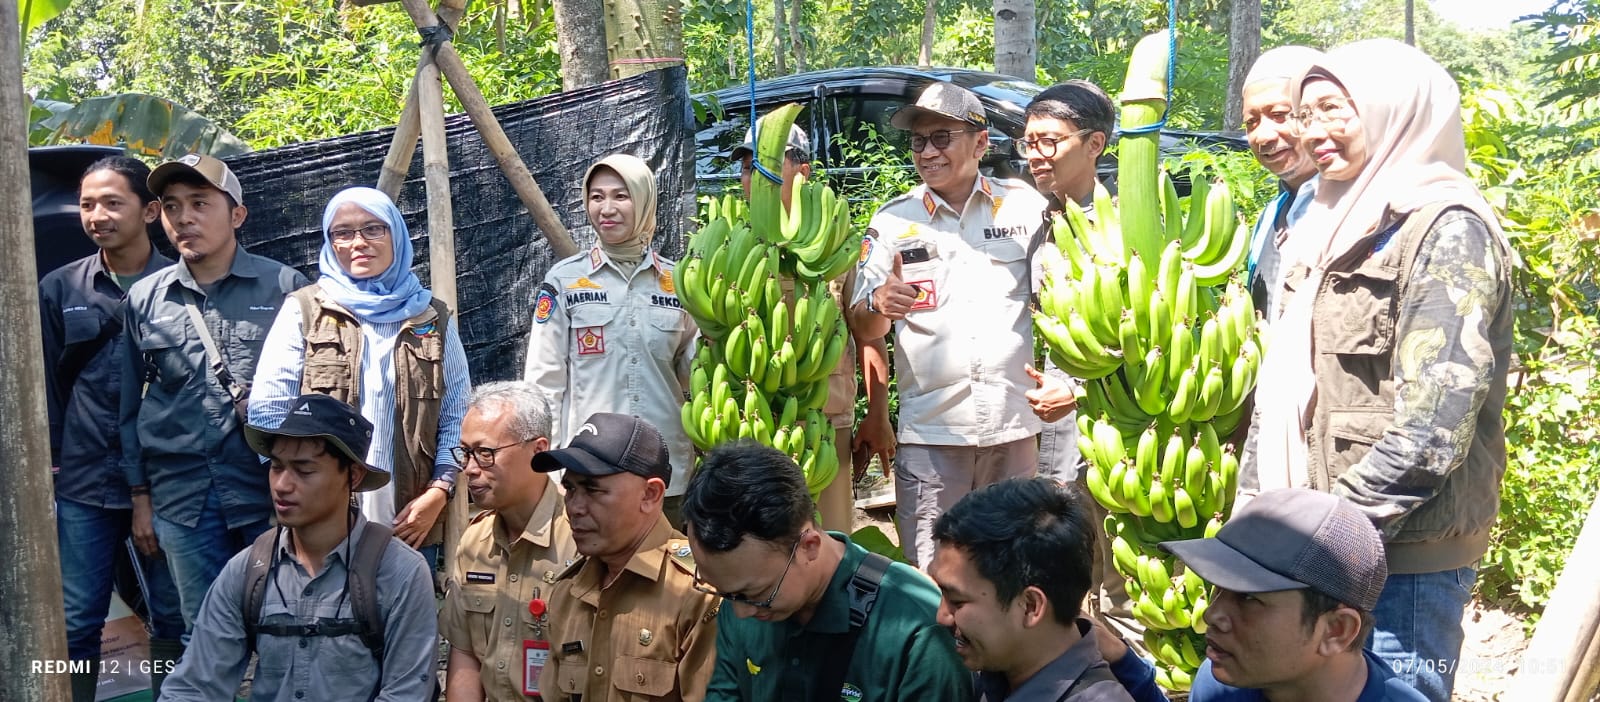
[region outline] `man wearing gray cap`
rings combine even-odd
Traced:
[[[1214,537],[1160,544],[1213,587],[1205,614],[1206,660],[1195,675],[1189,702],[1314,700],[1333,702],[1420,702],[1426,698],[1397,678],[1385,663],[1362,648],[1375,623],[1372,613],[1388,574],[1382,540],[1368,518],[1351,503],[1328,493],[1296,488],[1267,491],[1245,505]],[[1140,702],[1164,699],[1154,682],[1154,667],[1130,653],[1127,644],[1101,631],[1099,645],[1114,673]]]
[[[148,188],[160,199],[162,225],[182,259],[176,264],[145,277],[128,290],[123,323],[126,349],[121,374],[121,465],[131,492],[134,540],[159,543],[179,592],[181,611],[189,633],[209,585],[230,556],[267,529],[272,507],[260,458],[247,446],[242,429],[249,389],[265,339],[285,295],[309,283],[298,271],[243,250],[234,234],[247,215],[239,180],[222,161],[196,153],[158,166],[148,177]]]
[[[290,412],[275,430],[248,425],[245,430],[250,446],[272,461],[267,471],[279,529],[267,532],[227,562],[202,604],[190,646],[161,693],[163,702],[232,700],[254,652],[259,657],[252,685],[252,699],[397,700],[433,699],[437,633],[431,571],[421,555],[393,537],[389,527],[369,522],[351,504],[352,493],[377,489],[389,483],[389,473],[364,463],[374,428],[355,408],[322,394],[306,394],[293,399]]]
[[[543,633],[547,648],[529,648],[525,673],[538,680],[537,690],[544,702],[621,702],[641,699],[696,702],[703,699],[715,656],[715,620],[719,600],[694,589],[694,564],[687,538],[670,526],[661,508],[672,473],[667,447],[658,429],[639,417],[599,412],[586,419],[566,448],[535,454],[531,464],[537,472],[564,470],[561,482],[572,538],[583,557],[555,577],[548,601],[536,598],[531,604],[535,631]]]
[[[1046,200],[1025,182],[981,175],[978,166],[989,145],[988,118],[976,94],[941,81],[926,88],[915,105],[900,109],[891,119],[892,126],[909,131],[914,163],[922,183],[882,206],[870,221],[849,316],[858,339],[878,339],[894,327],[899,395],[899,432],[895,468],[898,529],[906,555],[925,569],[934,555],[933,524],[939,516],[972,490],[1011,477],[1035,474],[1041,425],[1024,394],[1037,385],[1026,373],[1033,349],[1029,302],[1031,278],[1028,254]]]

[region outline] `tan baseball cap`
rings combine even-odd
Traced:
[[[917,116],[926,114],[969,123],[977,127],[988,127],[988,118],[979,98],[972,92],[961,87],[947,82],[937,82],[928,86],[922,93],[915,104],[901,108],[892,114],[890,122],[893,127],[909,130]]]
[[[147,184],[151,192],[160,197],[171,180],[180,173],[187,172],[195,173],[216,188],[232,196],[236,204],[244,204],[241,182],[223,161],[210,156],[197,153],[190,153],[178,159],[161,164],[153,170],[147,180]]]

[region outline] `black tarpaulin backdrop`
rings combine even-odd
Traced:
[[[694,120],[683,67],[678,67],[494,109],[499,123],[582,251],[594,244],[579,181],[590,163],[609,153],[622,152],[641,157],[656,171],[658,189],[658,229],[653,244],[665,256],[676,260],[694,203]],[[474,382],[520,378],[535,289],[555,260],[551,249],[466,115],[451,115],[447,121],[461,332]],[[393,128],[251,153],[227,161],[241,181],[249,214],[239,239],[252,252],[284,262],[316,278],[323,206],[343,187],[375,184],[391,140]],[[414,270],[427,286],[429,274],[426,198],[420,147],[397,202],[410,228],[416,254]]]

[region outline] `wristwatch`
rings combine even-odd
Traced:
[[[440,479],[431,481],[427,487],[430,488],[439,488],[445,493],[448,499],[453,499],[455,492],[455,482]]]
[[[866,292],[865,303],[865,311],[875,314],[880,314],[876,308],[874,302],[874,296],[877,286]]]

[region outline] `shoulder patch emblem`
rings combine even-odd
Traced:
[[[870,229],[868,229],[869,236],[864,236],[862,240],[858,265],[864,266],[869,259],[873,248],[876,232]]]
[[[670,294],[675,294],[675,286],[672,271],[667,269],[661,269],[658,278],[659,286],[662,292]]]
[[[548,322],[554,312],[557,301],[556,291],[553,285],[546,283],[542,283],[536,295],[534,306],[534,318],[536,323],[542,324]]]
[[[598,290],[604,289],[602,286],[594,282],[589,278],[585,276],[579,278],[574,282],[566,286],[566,289],[571,290],[579,289]]]

